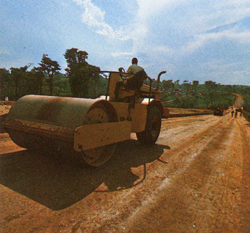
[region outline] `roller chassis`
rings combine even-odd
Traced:
[[[119,102],[112,102],[115,85],[122,73],[118,72],[109,72],[109,84],[108,89],[110,101],[106,95],[105,100],[94,100],[64,97],[40,96],[25,96],[16,101],[5,118],[2,124],[14,142],[21,147],[30,149],[36,147],[51,147],[64,148],[66,144],[77,152],[81,153],[86,163],[92,166],[100,166],[109,160],[113,153],[118,142],[129,140],[131,133],[136,133],[138,139],[140,143],[150,145],[154,144],[159,136],[161,125],[161,120],[163,109],[160,100],[159,91],[149,86],[144,85],[139,92],[124,89],[120,90],[119,98]],[[145,97],[149,97],[146,103],[142,102]],[[158,83],[160,75],[165,72],[161,72],[158,77]]]

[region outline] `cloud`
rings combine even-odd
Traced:
[[[227,59],[216,59],[213,61],[206,62],[197,67],[201,72],[199,77],[205,80],[208,79],[216,80],[217,83],[228,84],[235,84],[240,83],[243,85],[249,85],[249,81],[248,78],[250,74],[249,62],[236,62],[238,61],[232,62],[228,62]]]
[[[130,57],[134,55],[134,53],[130,52],[115,52],[117,53],[112,53],[112,56],[115,57],[122,57],[120,56]]]
[[[0,55],[11,55],[10,51],[4,48],[0,48]]]
[[[155,53],[159,53],[159,52],[163,54],[173,55],[175,52],[175,50],[170,48],[167,46],[161,45],[163,46],[154,46],[154,47],[150,49],[150,51]]]
[[[231,24],[243,19],[250,14],[250,5],[248,1],[222,1],[202,2],[195,0],[137,0],[138,8],[136,15],[135,23],[130,33],[134,42],[133,51],[136,53],[142,50],[149,50],[146,52],[150,53],[154,50],[157,51],[157,48],[163,48],[161,52],[168,51],[165,53],[171,56],[175,53],[178,53],[182,55],[186,54],[190,54],[207,45],[210,41],[223,39],[227,38],[232,40],[235,39],[239,39],[239,42],[246,42],[246,35],[248,39],[248,32],[234,31],[230,30],[222,32],[212,33],[208,34],[207,31],[214,29],[223,25]]]
[[[119,31],[114,30],[110,25],[105,22],[105,11],[101,10],[101,9],[91,2],[91,0],[72,0],[84,8],[84,13],[82,14],[82,18],[83,22],[87,25],[98,34],[105,36],[111,39],[129,40],[129,37],[124,35],[121,30]]]
[[[180,0],[137,0],[133,2],[133,7],[129,7],[121,3],[118,10],[125,11],[130,16],[123,21],[119,16],[119,12],[114,13],[115,7],[107,2],[108,7],[103,3],[94,2],[95,4],[90,0],[72,0],[83,8],[82,20],[91,30],[105,38],[108,45],[113,45],[109,48],[106,48],[115,59],[112,63],[116,65],[120,63],[129,57],[138,56],[141,65],[147,68],[148,73],[153,75],[156,71],[168,68],[168,74],[170,78],[180,78],[186,79],[192,77],[199,80],[209,76],[209,73],[219,78],[223,76],[223,72],[227,75],[227,63],[231,65],[235,64],[233,71],[237,73],[237,64],[231,61],[236,58],[237,49],[241,53],[246,53],[244,47],[249,46],[250,40],[250,32],[249,21],[241,22],[245,19],[250,16],[250,4],[249,0],[226,0],[216,1]],[[226,56],[225,64],[220,67],[201,66],[210,60],[215,62],[217,55],[219,60]],[[129,40],[132,42],[120,44],[120,40]],[[247,72],[240,71],[241,76],[246,75]],[[246,71],[246,65],[245,63],[242,69]],[[237,57],[240,63],[242,58]]]
[[[184,3],[188,0],[153,0],[155,1],[149,0],[136,0],[137,3],[139,8],[138,13],[138,17],[141,19],[150,18],[148,17],[154,16],[161,11],[167,10],[173,6],[177,6],[182,3]]]
[[[218,43],[218,42],[222,43],[228,41],[234,42],[236,44],[240,44],[238,43],[245,44],[250,44],[250,30],[243,31],[235,29],[230,29],[228,30],[216,32],[208,33],[201,34],[194,36],[194,40],[188,44],[182,47],[181,50],[184,54],[193,53],[209,44],[214,43]]]

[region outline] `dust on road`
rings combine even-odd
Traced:
[[[250,182],[250,159],[249,145],[250,131],[249,124],[243,117],[233,118],[228,114],[222,117],[208,115],[166,119],[162,120],[162,130],[156,146],[150,147],[143,147],[135,139],[134,134],[130,141],[119,144],[113,158],[106,164],[99,168],[91,168],[84,165],[81,158],[58,153],[23,150],[12,142],[6,133],[0,133],[0,232],[129,232],[249,232],[250,206],[249,186]]]

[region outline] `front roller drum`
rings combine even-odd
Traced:
[[[30,149],[37,149],[52,148],[53,146],[52,140],[49,138],[38,135],[36,135],[29,133],[15,130],[9,129],[6,131],[8,132],[10,137],[14,143],[23,148]]]
[[[148,111],[146,125],[144,132],[136,133],[138,141],[142,144],[145,145],[153,145],[157,140],[159,136],[161,128],[161,118],[162,114],[161,111],[158,106],[154,105],[153,106],[149,106]]]
[[[94,124],[98,123],[117,122],[117,117],[116,112],[112,105],[110,104],[106,101],[99,101],[95,103],[94,103],[88,111],[85,117],[84,116],[84,120],[83,124]],[[91,166],[97,167],[102,165],[110,159],[116,147],[116,144],[110,144],[112,145],[108,145],[92,149],[86,150],[85,151],[81,150],[82,151],[82,155],[86,163]]]

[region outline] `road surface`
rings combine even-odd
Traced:
[[[156,145],[151,147],[141,146],[133,134],[130,141],[124,142],[119,144],[112,159],[100,168],[91,168],[85,165],[80,158],[60,153],[53,154],[47,151],[29,151],[16,146],[10,139],[6,133],[0,133],[0,232],[44,232],[48,233],[63,232],[67,233],[96,232],[199,232],[250,232],[250,152],[249,148],[250,130],[250,124],[242,117],[232,118],[229,113],[224,116],[218,116],[208,115],[163,119],[161,133]]]

